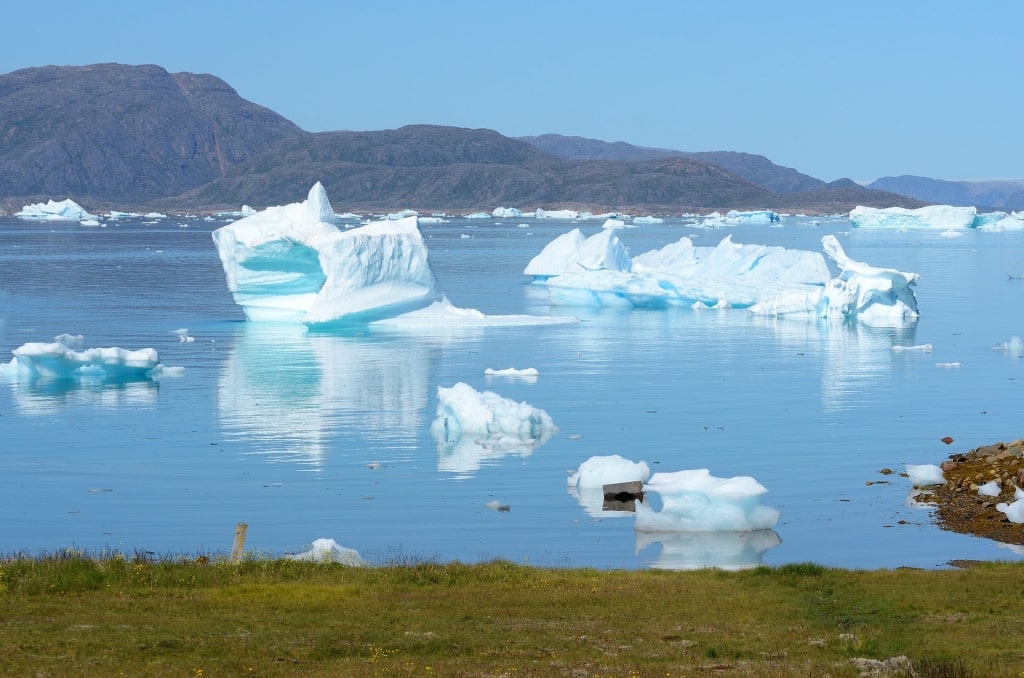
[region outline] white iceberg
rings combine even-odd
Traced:
[[[938,465],[924,464],[920,465],[906,464],[905,466],[907,475],[913,487],[924,487],[932,485],[943,485],[946,481],[942,469]]]
[[[78,351],[69,345],[81,338],[62,334],[56,341],[50,343],[40,342],[27,343],[12,351],[14,358],[8,363],[0,364],[0,376],[11,381],[33,380],[38,379],[115,382],[128,382],[158,379],[163,369],[156,350],[152,348],[129,350],[117,347],[95,348]],[[60,340],[66,337],[67,343]]]
[[[1013,212],[1009,214],[1002,212],[994,212],[990,213],[979,214],[975,220],[974,226],[980,231],[1015,231],[1024,230],[1024,213],[1018,212]]]
[[[54,221],[75,221],[98,220],[97,216],[91,214],[71,199],[67,199],[57,202],[51,199],[46,203],[37,203],[24,206],[21,210],[13,215],[18,218],[31,220]]]
[[[336,563],[352,567],[364,567],[368,564],[355,549],[340,546],[334,539],[322,538],[313,541],[311,549],[303,553],[287,555],[285,557],[292,560],[322,563]]]
[[[521,211],[519,209],[510,207],[497,207],[492,212],[492,216],[495,218],[519,218],[523,216]]]
[[[646,481],[650,475],[650,469],[646,462],[634,462],[619,455],[608,455],[606,456],[593,456],[581,464],[576,471],[567,478],[568,486],[583,488],[595,488],[602,489],[604,485],[641,481]]]
[[[779,511],[762,503],[767,489],[750,476],[718,478],[711,475],[707,468],[655,474],[644,485],[645,496],[655,492],[661,496],[661,510],[654,510],[647,499],[636,504],[636,530],[643,532],[750,532],[773,529],[781,515]]]
[[[906,324],[918,319],[917,303],[912,290],[918,274],[874,267],[848,258],[834,235],[822,237],[823,251],[841,271],[834,279],[822,253],[768,246],[739,244],[726,237],[715,247],[695,247],[689,237],[631,258],[613,230],[604,230],[586,239],[577,228],[554,239],[524,268],[524,274],[534,276],[534,283],[546,284],[551,304],[560,305],[659,308],[674,306],[697,308],[745,308],[758,315],[775,316],[801,314],[861,321],[870,325]]]
[[[733,225],[748,224],[773,224],[781,221],[780,215],[770,210],[762,210],[744,211],[730,210],[726,215],[724,219],[725,223]]]
[[[485,463],[493,463],[505,457],[514,455],[526,457],[549,440],[558,430],[550,416],[543,410],[534,407],[525,402],[518,403],[489,391],[479,392],[460,381],[450,388],[438,387],[438,404],[436,416],[430,427],[439,455],[438,468],[442,471],[456,473],[458,477],[465,477]]]
[[[632,223],[640,225],[655,225],[664,223],[664,219],[651,215],[645,216],[638,216],[633,218]]]
[[[895,207],[885,208],[877,208],[857,206],[849,214],[849,218],[855,228],[913,229],[932,229],[945,230],[970,228],[974,226],[977,215],[977,208],[943,205],[933,205],[915,209]]]
[[[552,210],[536,209],[534,216],[538,219],[546,219],[569,220],[579,218],[580,214],[574,210]]]
[[[451,305],[438,287],[415,215],[375,222],[356,228],[340,231],[334,224],[335,214],[320,182],[313,186],[304,202],[272,207],[215,230],[212,235],[225,272],[229,289],[249,320],[299,323],[318,328],[365,326],[378,321],[391,322],[400,317],[414,325],[435,324],[498,325],[549,324],[576,321],[570,318],[543,318],[531,316],[488,316],[471,309],[460,309]]]

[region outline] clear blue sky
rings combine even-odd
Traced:
[[[0,21],[0,74],[32,66],[100,63],[157,64],[172,72],[210,73],[223,79],[247,99],[275,110],[306,130],[380,130],[421,123],[492,129],[509,136],[555,133],[690,151],[731,150],[765,155],[774,162],[826,180],[910,174],[946,179],[1024,178],[1024,1],[881,0],[877,1],[646,0],[386,0],[303,2],[252,0],[111,1],[51,0],[5,6]]]

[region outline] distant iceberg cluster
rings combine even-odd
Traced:
[[[531,316],[487,316],[477,310],[454,307],[438,287],[415,216],[402,215],[343,231],[334,226],[335,215],[321,183],[315,183],[304,202],[268,208],[213,231],[213,238],[226,275],[228,287],[249,320],[300,323],[312,328],[360,327],[374,323],[459,326],[548,324],[574,322],[574,318],[547,318]]]
[[[744,308],[755,314],[774,316],[801,314],[858,321],[871,325],[899,325],[915,321],[919,315],[913,290],[918,274],[878,268],[848,258],[834,235],[822,237],[823,251],[841,272],[833,278],[825,259],[820,253],[769,246],[737,244],[728,235],[715,247],[695,247],[688,236],[657,250],[632,257],[613,230],[604,230],[588,238],[577,228],[552,240],[523,270],[539,284],[546,285],[552,304],[569,306],[659,308],[674,306],[698,308]]]
[[[975,207],[968,206],[932,205],[914,209],[896,207],[884,208],[875,208],[859,206],[850,211],[849,218],[855,228],[904,230],[917,229],[935,229],[945,231],[952,231],[973,228],[981,230],[1003,231],[1008,230],[1024,230],[1024,212],[995,212],[979,214]]]
[[[152,348],[129,350],[116,347],[102,348],[92,348],[80,351],[74,348],[83,341],[81,335],[60,335],[51,343],[37,342],[27,343],[12,351],[14,358],[8,363],[0,364],[0,376],[12,381],[43,379],[58,380],[117,382],[123,383],[158,379],[166,369],[160,364],[157,351]],[[169,374],[178,370],[167,369]]]

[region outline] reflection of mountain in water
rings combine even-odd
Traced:
[[[712,567],[728,570],[748,569],[761,565],[763,554],[782,542],[774,530],[760,530],[751,532],[656,533],[636,532],[636,553],[659,541],[662,545],[660,556],[649,565],[655,569],[688,570]]]
[[[360,436],[413,441],[424,426],[423,411],[429,395],[428,382],[431,347],[421,342],[358,336],[308,334],[303,326],[246,323],[226,362],[218,385],[218,405],[222,427],[229,436],[251,443],[249,454],[266,454],[271,461],[292,461],[316,470],[322,466],[332,448],[332,435],[346,427],[358,427]]]

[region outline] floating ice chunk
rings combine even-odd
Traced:
[[[540,219],[552,219],[569,220],[578,218],[580,216],[578,211],[572,210],[551,210],[537,209],[535,213],[535,218]]]
[[[851,210],[849,217],[854,227],[863,228],[911,229],[934,229],[945,230],[970,228],[974,226],[977,211],[975,207],[960,207],[945,205],[934,205],[915,209],[910,209],[897,207],[877,208],[858,206]]]
[[[411,217],[418,217],[418,211],[410,209],[406,209],[394,213],[390,213],[386,216],[388,220],[400,220],[405,219]]]
[[[823,317],[840,317],[850,320],[857,320],[867,325],[880,326],[901,325],[916,321],[919,315],[913,289],[919,274],[877,267],[850,259],[845,253],[835,236],[827,235],[822,238],[824,251],[840,269],[840,275],[830,281],[826,287],[819,314]]]
[[[905,466],[908,477],[911,483],[915,487],[923,487],[931,485],[941,485],[946,483],[942,470],[939,466],[927,464],[921,465],[906,464]]]
[[[1001,491],[1001,483],[997,480],[992,480],[978,487],[978,494],[981,496],[998,496]]]
[[[1003,351],[1012,356],[1019,357],[1024,353],[1024,343],[1019,336],[1013,336],[1009,341],[1001,344],[997,344],[993,349]]]
[[[491,215],[487,213],[483,212],[476,212],[465,215],[465,219],[490,219]]]
[[[614,218],[609,218],[603,223],[602,228],[607,230],[611,230],[625,228],[626,226],[625,222],[620,219]]]
[[[764,504],[763,496],[768,490],[750,476],[719,478],[710,475],[708,468],[654,474],[644,486],[645,493],[658,493],[663,501],[660,511],[651,507],[647,501],[636,504],[636,530],[646,532],[744,532],[773,529],[780,516],[779,511]]]
[[[352,567],[364,567],[369,565],[356,550],[341,546],[333,539],[321,538],[313,541],[311,549],[303,553],[286,555],[286,559],[324,563],[336,563]]]
[[[567,478],[568,485],[583,488],[601,488],[605,485],[638,481],[646,481],[650,475],[650,469],[646,462],[634,462],[617,455],[594,456],[583,462],[576,471]]]
[[[655,225],[664,223],[664,220],[661,218],[650,215],[646,216],[642,216],[634,217],[632,221],[633,224],[648,225]]]
[[[435,418],[431,425],[431,431],[438,442],[453,443],[465,436],[487,439],[505,445],[537,447],[559,431],[549,414],[524,402],[517,403],[490,391],[479,392],[462,381],[449,388],[438,386],[438,397],[439,401]]]
[[[613,230],[604,230],[586,239],[578,228],[573,230],[558,237],[547,245],[541,252],[529,262],[524,270],[524,274],[533,275],[538,282],[566,272],[611,270],[614,271],[629,271],[632,265],[628,251]]]
[[[780,222],[780,215],[770,210],[739,211],[735,210],[730,210],[725,217],[725,222],[729,224],[773,224]]]
[[[535,378],[539,376],[539,371],[535,368],[526,368],[520,369],[512,368],[500,369],[486,368],[484,372],[485,376],[497,376],[517,378]]]
[[[3,367],[3,376],[13,379],[95,380],[109,382],[128,382],[154,379],[159,373],[159,362],[157,350],[150,348],[131,351],[117,347],[88,349],[84,351],[76,351],[59,341],[51,343],[31,342],[13,350],[14,359]]]
[[[498,207],[493,210],[492,215],[495,218],[519,218],[523,216],[521,211],[518,209],[510,207]]]
[[[980,214],[976,217],[974,225],[977,230],[998,232],[999,231],[1015,231],[1024,230],[1024,212],[1013,212],[1009,214],[1005,212],[994,212]]]
[[[79,222],[82,226],[98,226],[102,223],[95,219],[87,219]]]
[[[58,202],[51,199],[46,203],[38,203],[26,205],[18,212],[13,215],[22,219],[52,221],[79,221],[98,220],[97,216],[91,214],[71,199],[67,199]]]
[[[918,352],[931,353],[933,350],[933,344],[920,344],[922,345],[903,346],[896,345],[891,347],[892,352]]]
[[[936,364],[937,367],[948,369],[956,369],[961,367],[961,362],[941,362]]]

